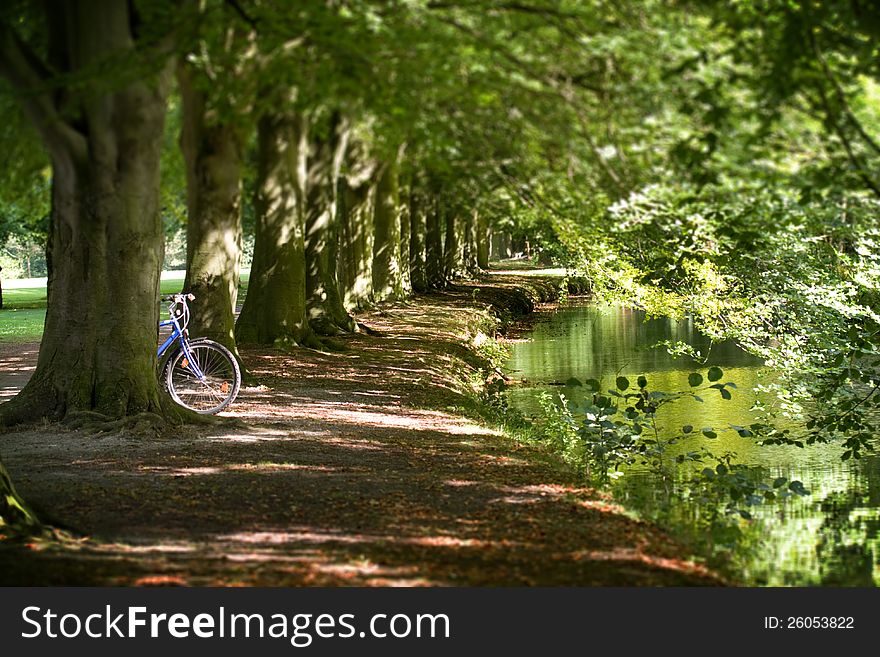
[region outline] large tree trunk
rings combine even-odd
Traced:
[[[339,235],[337,204],[338,181],[348,139],[348,129],[337,115],[330,119],[328,137],[311,138],[307,172],[306,239],[305,245],[306,263],[306,300],[309,323],[318,334],[333,335],[343,331],[352,331],[356,329],[355,323],[344,307],[338,284],[336,259]]]
[[[409,264],[409,254],[411,238],[411,223],[409,215],[410,206],[408,201],[409,197],[409,184],[400,189],[399,187],[398,194],[399,240],[398,252],[401,274],[401,279],[404,296],[410,295],[413,291],[411,275]]]
[[[256,219],[254,253],[247,294],[236,327],[238,342],[277,343],[282,346],[303,345],[318,346],[309,325],[306,312],[305,221],[304,213],[305,171],[308,146],[304,119],[288,114],[265,115],[258,121],[258,155],[255,200]]]
[[[491,230],[489,221],[485,212],[477,214],[477,231],[476,237],[477,241],[477,265],[482,270],[488,270],[489,264],[489,255],[491,240]]]
[[[403,298],[405,294],[403,283],[400,248],[400,225],[398,175],[398,166],[395,158],[384,167],[377,186],[374,219],[373,267],[373,292],[377,301]]]
[[[337,271],[339,287],[345,307],[349,309],[362,309],[372,303],[372,266],[373,232],[372,227],[376,187],[372,180],[368,179],[358,183],[348,174],[341,178],[340,184],[338,216],[339,220],[339,255]]]
[[[53,104],[57,98],[31,86],[41,71],[27,68],[33,58],[15,51],[23,45],[0,30],[0,69],[16,86],[25,88],[22,103],[49,148],[53,170],[52,208],[47,248],[48,276],[48,307],[36,371],[18,397],[0,407],[0,424],[45,417],[59,418],[82,412],[96,412],[100,417],[115,418],[144,412],[162,413],[156,373],[156,326],[158,319],[159,274],[163,258],[164,234],[159,212],[159,166],[170,67],[166,66],[155,79],[140,77],[114,88],[86,81],[83,88],[56,95],[78,105],[80,120],[69,124]],[[47,17],[56,30],[50,36],[53,69],[74,74],[78,68],[102,64],[110,57],[123,57],[134,48],[133,26],[136,22],[126,2],[96,0],[92,2],[69,2],[52,9]]]
[[[441,228],[443,211],[440,199],[436,196],[429,196],[426,211],[426,269],[428,286],[433,289],[440,289],[446,286],[446,279],[444,274],[442,232]]]
[[[410,227],[409,254],[409,266],[412,289],[416,292],[425,292],[428,287],[425,257],[426,225],[426,216],[424,200],[417,188],[413,185],[410,189],[409,200],[409,212],[408,212]]]
[[[473,210],[467,214],[465,219],[461,252],[462,256],[462,266],[463,272],[470,276],[475,276],[479,274],[480,270],[478,263],[477,227],[479,220],[479,214],[477,210]]]
[[[461,237],[459,233],[460,227],[459,228],[458,211],[454,208],[447,208],[445,215],[444,268],[444,275],[447,281],[459,276],[463,274],[462,269]]]
[[[189,306],[192,312],[190,330],[193,335],[210,338],[225,345],[238,357],[234,334],[234,314],[237,300],[240,272],[242,236],[241,215],[242,144],[238,129],[228,122],[218,122],[217,116],[208,105],[206,92],[196,89],[193,78],[196,74],[187,63],[178,67],[183,113],[181,145],[186,165],[188,201],[187,246],[187,269],[184,289],[196,296]]]

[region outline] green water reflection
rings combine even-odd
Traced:
[[[515,342],[506,368],[514,377],[527,380],[529,385],[509,390],[510,403],[527,414],[539,413],[537,398],[541,391],[559,392],[577,400],[583,389],[559,386],[569,378],[600,378],[610,388],[615,375],[647,375],[650,389],[668,391],[688,389],[687,374],[714,364],[724,369],[724,381],[732,381],[739,387],[728,402],[716,394],[705,394],[703,404],[688,398],[664,408],[657,416],[659,428],[672,431],[685,424],[715,428],[719,435],[714,441],[698,435],[675,449],[685,452],[703,443],[716,454],[732,450],[740,463],[765,469],[768,477],[782,476],[802,481],[811,492],[809,497],[755,507],[753,522],[743,521],[736,562],[747,583],[772,585],[872,585],[880,582],[880,458],[870,457],[854,462],[840,462],[840,449],[832,445],[801,448],[784,446],[760,447],[751,438],[741,438],[729,425],[749,425],[757,415],[753,409],[756,399],[770,403],[753,391],[756,385],[772,381],[774,375],[760,361],[732,344],[713,345],[687,321],[656,319],[646,321],[643,312],[623,307],[566,307],[542,316],[524,341]],[[657,514],[659,479],[643,468],[634,466],[612,486],[618,499],[650,516]],[[649,348],[663,340],[684,341],[709,356],[707,365],[695,365],[689,357],[672,358],[663,348]],[[788,419],[796,427],[798,418]]]

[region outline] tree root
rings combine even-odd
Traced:
[[[113,419],[103,414],[91,411],[76,411],[68,414],[62,421],[63,426],[76,430],[83,430],[87,433],[107,433],[124,430],[128,433],[139,435],[151,434],[158,435],[167,425],[167,420],[157,413],[145,412],[117,419]]]
[[[336,340],[330,337],[322,337],[321,342],[323,351],[335,352],[339,353],[346,352],[350,350],[349,346],[340,340]]]
[[[382,336],[385,334],[370,327],[362,322],[357,322],[356,325],[359,331],[371,336]]]

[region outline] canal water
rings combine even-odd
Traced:
[[[702,540],[701,548],[735,566],[735,572],[746,584],[775,586],[796,585],[872,586],[880,583],[880,458],[871,455],[858,461],[841,462],[839,446],[758,446],[753,438],[742,438],[730,425],[747,426],[757,419],[756,402],[772,403],[772,399],[754,388],[773,381],[774,373],[759,360],[730,343],[713,344],[687,320],[645,319],[644,312],[622,306],[566,306],[539,316],[527,335],[511,344],[512,353],[506,367],[512,378],[524,380],[526,384],[509,388],[509,404],[530,416],[540,415],[539,395],[543,392],[579,401],[587,393],[584,388],[563,385],[569,378],[602,380],[603,390],[614,387],[615,376],[646,376],[650,390],[671,392],[689,389],[688,374],[716,365],[725,371],[721,382],[732,381],[737,387],[726,401],[714,390],[701,395],[703,403],[687,398],[663,407],[656,416],[660,430],[673,436],[684,424],[696,427],[693,437],[673,448],[678,453],[706,446],[714,453],[736,452],[735,462],[760,468],[761,476],[801,481],[811,494],[751,507],[752,520],[724,520],[734,531]],[[632,465],[610,485],[617,500],[647,517],[671,525],[682,536],[696,537],[699,511],[678,509],[675,495],[664,494],[663,481],[646,466]],[[674,357],[657,344],[666,341],[688,343],[709,360],[699,365],[688,356]],[[711,426],[719,436],[714,439],[705,438],[698,429]],[[797,429],[799,417],[781,420]],[[701,470],[706,465],[688,464],[681,467]],[[684,525],[693,520],[693,533]]]

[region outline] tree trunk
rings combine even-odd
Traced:
[[[47,248],[48,275],[46,320],[35,374],[17,397],[0,407],[0,425],[46,417],[59,418],[82,412],[94,412],[107,419],[145,412],[162,413],[156,373],[156,334],[160,269],[163,259],[164,233],[159,211],[159,165],[170,67],[166,66],[153,80],[144,75],[113,88],[86,80],[83,88],[54,96],[28,86],[41,72],[28,68],[33,57],[13,52],[24,45],[0,34],[0,69],[14,84],[32,92],[23,95],[22,104],[46,143],[52,162],[52,207]],[[57,31],[50,35],[53,70],[72,72],[104,62],[110,56],[123,57],[134,48],[133,26],[137,23],[126,2],[99,1],[66,3],[46,15]],[[79,105],[80,121],[69,124],[54,104],[59,96]],[[180,414],[169,404],[168,413]]]
[[[337,209],[338,181],[348,139],[348,130],[339,117],[335,116],[330,119],[329,137],[313,138],[310,145],[307,174],[306,235],[305,247],[306,263],[306,301],[309,323],[318,334],[329,335],[355,330],[355,323],[344,307],[338,285],[336,256],[339,236]]]
[[[403,200],[409,198],[409,187],[407,184],[402,191],[399,187],[397,203],[398,205],[399,229],[399,242],[398,251],[401,274],[401,279],[404,296],[410,295],[413,291],[411,275],[409,264],[409,256],[411,223],[409,215],[409,203]]]
[[[426,210],[426,270],[428,286],[433,289],[440,289],[445,287],[446,281],[443,264],[443,250],[441,229],[442,217],[442,207],[439,198],[431,195],[428,199],[428,206]]]
[[[346,175],[341,178],[339,197],[339,257],[337,270],[340,293],[347,309],[361,309],[372,303],[372,266],[373,232],[372,227],[375,197],[375,184],[369,179],[358,184],[352,180],[352,176]]]
[[[304,209],[306,157],[308,149],[304,119],[289,114],[274,114],[261,117],[258,123],[257,177],[254,204],[256,212],[254,255],[247,293],[236,327],[238,341],[287,346],[298,344],[316,346],[316,339],[309,326],[306,310],[305,223]]]
[[[461,250],[462,258],[462,269],[465,274],[469,276],[475,276],[479,274],[480,269],[477,263],[477,227],[479,220],[479,214],[477,210],[473,210],[467,214],[464,224],[463,241]]]
[[[446,229],[445,233],[444,252],[444,275],[446,280],[450,280],[463,274],[462,270],[461,241],[459,233],[458,211],[452,208],[447,208],[445,215],[445,225]]]
[[[491,228],[487,217],[485,213],[478,213],[477,218],[476,238],[477,242],[477,267],[485,272],[489,267],[489,255],[491,240]]]
[[[237,299],[240,273],[242,236],[241,213],[242,146],[238,131],[231,123],[219,122],[207,104],[207,94],[196,89],[193,79],[194,73],[188,64],[181,64],[178,69],[183,113],[181,145],[186,165],[188,204],[186,281],[183,289],[196,296],[189,306],[192,312],[190,331],[195,336],[210,338],[225,345],[238,357],[234,334],[234,315]]]
[[[374,298],[378,301],[403,298],[405,294],[403,285],[400,246],[400,225],[398,175],[398,166],[395,158],[384,167],[377,186],[374,216],[373,266],[372,273]]]
[[[512,256],[511,243],[511,238],[508,232],[497,232],[492,234],[491,239],[491,248],[492,258],[500,260],[507,259]]]
[[[424,199],[413,185],[410,189],[409,202],[410,239],[409,248],[409,263],[411,282],[413,290],[420,293],[426,291],[428,287],[425,257],[426,225],[426,217]]]

